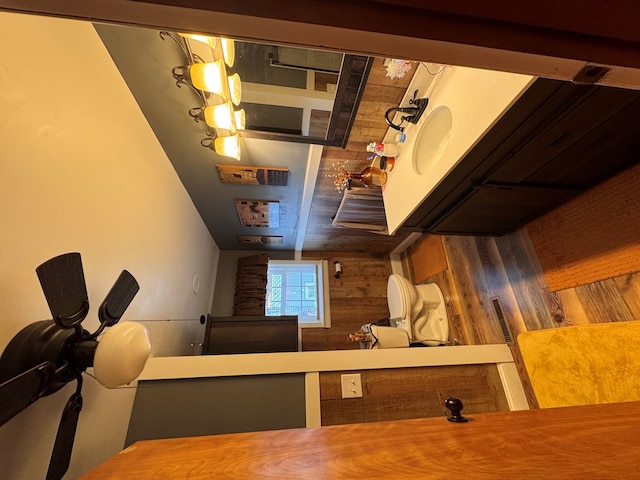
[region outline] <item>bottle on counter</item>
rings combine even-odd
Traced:
[[[373,142],[368,144],[366,148],[368,152],[372,152],[379,156],[396,157],[399,152],[399,148],[397,144],[392,144],[380,142]]]

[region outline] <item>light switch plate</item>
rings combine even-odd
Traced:
[[[361,374],[345,374],[341,376],[342,394],[342,398],[357,398],[363,396],[361,378]]]

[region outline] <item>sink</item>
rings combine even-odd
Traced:
[[[439,161],[448,145],[451,134],[452,126],[452,116],[451,111],[446,105],[441,105],[432,111],[425,119],[417,134],[413,150],[413,170],[420,175],[424,175]]]

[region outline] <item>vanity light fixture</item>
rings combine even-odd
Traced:
[[[183,72],[188,73],[188,78],[194,87],[205,92],[217,95],[223,100],[228,99],[230,95],[228,79],[224,61],[220,59],[212,62],[200,63],[194,63],[188,66]],[[174,67],[174,74],[178,69],[186,67]]]
[[[227,156],[240,160],[241,152],[239,140],[239,136],[237,134],[230,136],[223,136],[215,138],[214,143],[214,148],[217,153],[224,156]]]
[[[234,112],[236,127],[239,130],[245,130],[246,126],[246,116],[244,108],[239,110],[234,110]]]
[[[208,45],[212,48],[216,48],[217,43],[217,38],[215,37],[204,35],[184,33],[178,33],[180,36],[197,41],[199,41]]]
[[[203,118],[208,126],[215,128],[218,135],[234,135],[243,125],[239,127],[236,115],[238,112],[234,111],[232,102],[228,101],[218,105],[209,105],[205,107],[195,107],[189,110],[189,114],[197,121]]]
[[[225,62],[229,67],[233,66],[235,59],[235,44],[233,40],[221,37],[220,42],[222,48],[223,56]]]
[[[245,128],[245,110],[234,110],[234,106],[240,105],[241,99],[241,82],[238,73],[229,73],[227,69],[234,65],[235,53],[234,40],[183,33],[176,35],[169,32],[160,32],[161,38],[169,37],[179,45],[187,59],[187,65],[177,66],[171,70],[178,87],[186,85],[196,92],[202,105],[189,109],[189,115],[197,121],[204,120],[207,125],[206,136],[201,142],[202,145],[213,150],[218,154],[240,160],[241,149],[237,131]],[[202,57],[192,51],[188,40],[195,40],[210,47],[206,52],[198,50]]]

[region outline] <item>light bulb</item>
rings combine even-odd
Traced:
[[[191,65],[189,69],[189,74],[194,87],[201,90],[215,94],[221,97],[226,101],[229,97],[229,85],[223,60],[216,60],[216,61],[205,63],[196,63]]]
[[[239,162],[241,153],[240,149],[239,138],[237,134],[233,135],[224,137],[219,137],[215,138],[214,143],[214,148],[216,152],[220,155],[231,157],[237,159]]]
[[[178,32],[179,35],[186,38],[204,43],[208,45],[213,49],[216,45],[216,37],[209,36],[197,34],[193,34],[185,33]]]
[[[239,130],[245,130],[246,124],[246,117],[244,109],[242,109],[234,111],[236,129]]]
[[[232,103],[228,101],[223,104],[205,107],[204,114],[205,121],[208,125],[217,129],[225,130],[225,132],[217,132],[220,134],[230,135],[236,133],[236,128],[235,117]]]
[[[94,373],[99,383],[108,388],[115,388],[130,383],[138,377],[143,369],[151,350],[148,331],[141,323],[133,322],[121,322],[109,328],[99,341],[94,358]]]
[[[230,93],[230,98],[234,105],[239,105],[241,101],[241,84],[239,75],[236,73],[228,76],[228,80]]]
[[[220,40],[222,48],[223,54],[224,59],[226,64],[230,67],[232,67],[234,63],[235,59],[235,45],[233,40],[221,37]]]

